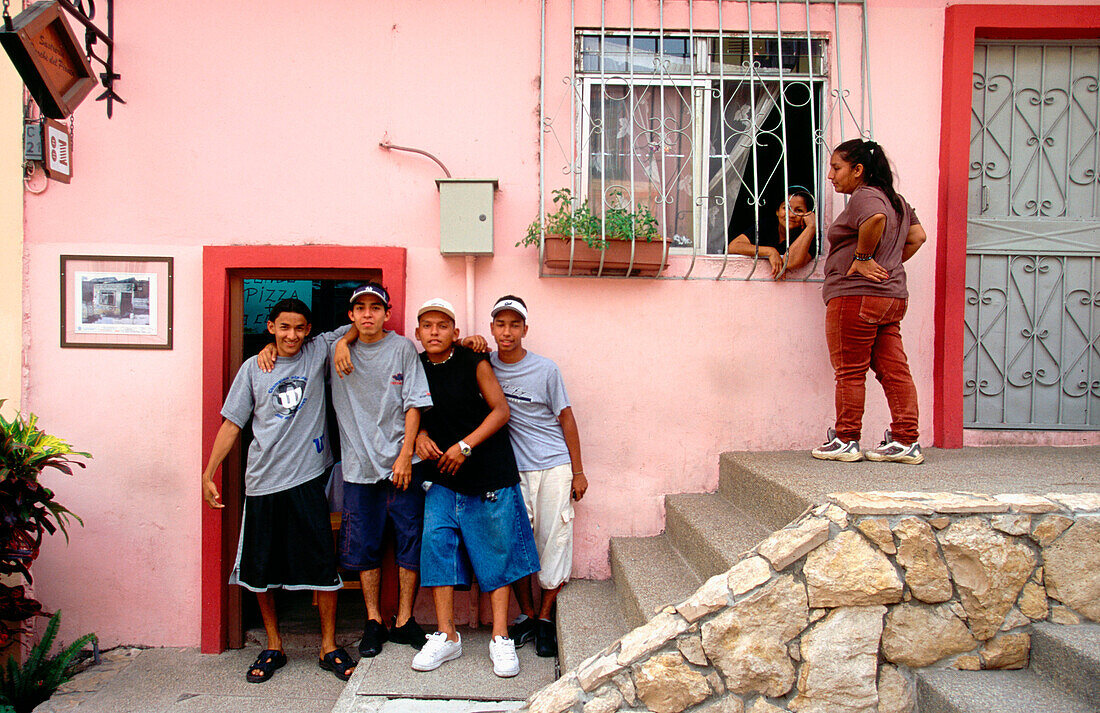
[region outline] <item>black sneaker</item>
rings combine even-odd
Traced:
[[[521,620],[517,620],[508,628],[509,636],[513,641],[516,648],[521,648],[526,642],[535,640],[536,634],[536,619],[530,617],[526,617]]]
[[[358,647],[359,652],[362,657],[373,657],[377,655],[381,652],[383,644],[387,641],[388,635],[387,629],[382,623],[368,619],[365,624],[362,638]]]
[[[425,643],[427,637],[426,633],[412,616],[405,623],[399,627],[395,626],[388,631],[388,640],[395,643],[408,645],[417,650],[421,650]]]
[[[558,655],[558,644],[556,634],[556,627],[554,623],[540,619],[536,623],[536,629],[535,642],[536,654],[541,657],[554,657]]]

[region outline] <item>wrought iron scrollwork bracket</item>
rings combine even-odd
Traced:
[[[114,90],[114,81],[121,78],[114,68],[113,57],[114,44],[113,37],[114,31],[113,0],[105,0],[107,12],[107,32],[102,31],[94,22],[96,14],[96,0],[57,0],[60,7],[85,27],[85,46],[88,59],[101,64],[104,70],[99,76],[105,91],[95,98],[99,101],[106,100],[107,114],[109,119],[113,115],[113,102],[126,103]],[[96,51],[96,46],[101,40],[106,47],[106,57],[101,56]]]

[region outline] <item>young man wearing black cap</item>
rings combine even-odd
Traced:
[[[496,302],[491,312],[491,332],[498,349],[491,356],[491,364],[510,405],[509,431],[521,479],[521,488],[534,532],[541,567],[538,578],[542,593],[540,609],[535,611],[529,576],[513,585],[523,615],[509,629],[518,647],[534,637],[538,656],[557,656],[556,632],[551,619],[554,602],[571,572],[573,539],[573,500],[580,501],[589,486],[582,467],[579,434],[560,371],[553,361],[527,351],[522,344],[527,332],[527,307],[523,300],[507,294]]]
[[[350,368],[331,384],[341,441],[341,459],[344,482],[344,515],[340,535],[340,566],[359,572],[367,615],[359,650],[364,657],[377,656],[386,640],[422,647],[426,635],[412,616],[418,581],[424,496],[421,486],[410,487],[415,441],[420,422],[420,410],[432,406],[428,383],[415,347],[410,340],[382,327],[390,315],[390,297],[383,286],[371,281],[353,291],[349,316],[359,337],[348,346],[343,340],[335,345],[334,364],[350,359]],[[382,539],[387,523],[392,523],[396,539],[396,558],[399,570],[399,606],[394,628],[388,631],[382,620],[380,605]]]

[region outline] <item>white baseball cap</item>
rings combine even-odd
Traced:
[[[454,321],[456,320],[454,309],[452,304],[447,300],[440,298],[432,298],[422,304],[417,313],[417,319],[427,312],[435,311],[443,313],[449,317]]]

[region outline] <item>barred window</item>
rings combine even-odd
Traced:
[[[578,31],[577,38],[577,75],[582,79],[586,108],[581,114],[585,191],[592,207],[613,205],[616,200],[649,207],[673,248],[693,248],[705,254],[722,254],[735,235],[768,228],[767,210],[774,210],[793,186],[813,186],[816,167],[814,134],[820,127],[827,41],[820,37],[684,35],[626,35]]]
[[[820,280],[821,230],[844,204],[826,184],[828,150],[847,138],[872,138],[867,0],[542,0],[539,168],[540,220],[528,234],[539,239],[541,275],[632,274],[691,279],[770,279],[775,275]],[[631,272],[639,248],[636,238],[615,272],[607,273],[604,262],[612,252],[623,255],[617,242],[630,210],[648,210],[667,246],[657,271]],[[573,225],[582,225],[585,242],[594,249],[592,220],[604,227],[599,268],[575,267],[576,239],[566,249],[548,226],[563,197],[586,211]],[[795,252],[807,268],[791,275]],[[554,228],[565,224],[560,210],[555,213]],[[792,210],[781,211],[789,195]]]

